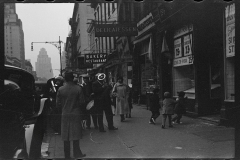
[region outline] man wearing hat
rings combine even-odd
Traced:
[[[97,75],[96,73],[96,78],[97,78],[95,82],[93,82],[92,87],[94,95],[94,108],[95,106],[98,114],[98,123],[99,131],[102,132],[107,132],[104,130],[103,121],[103,110],[105,113],[106,118],[108,125],[108,129],[111,130],[117,130],[117,128],[113,126],[113,114],[111,108],[111,101],[110,92],[112,88],[111,86],[106,83],[105,82],[106,75],[103,73],[98,73]]]
[[[81,138],[81,122],[82,108],[85,107],[85,101],[83,92],[81,87],[77,86],[73,81],[74,77],[72,72],[68,73],[65,73],[65,79],[66,83],[64,86],[60,87],[57,93],[56,103],[58,107],[62,109],[62,119],[61,130],[61,137],[64,142],[64,150],[65,158],[70,158],[70,141],[73,141],[73,153],[75,158],[79,158],[87,156],[86,155],[82,153],[82,152],[79,145],[79,141]]]
[[[88,74],[82,75],[83,80],[82,87],[86,102],[87,105],[92,99],[93,98],[92,93],[93,93],[92,88],[92,84],[89,79],[91,77]],[[91,123],[91,116],[92,118],[95,129],[98,129],[97,118],[97,114],[94,109],[94,108],[89,109],[91,110],[86,110],[86,116],[85,114],[87,129],[90,129]]]

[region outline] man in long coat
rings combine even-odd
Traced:
[[[111,101],[110,94],[111,86],[105,83],[104,81],[106,77],[107,76],[103,73],[101,73],[97,75],[97,79],[94,83],[93,81],[92,87],[94,94],[94,107],[96,108],[98,115],[98,121],[99,131],[102,132],[107,132],[104,130],[103,121],[103,112],[105,112],[106,119],[108,124],[108,129],[111,130],[115,130],[119,129],[115,127],[113,125],[113,114],[111,108]]]
[[[81,137],[81,107],[85,107],[85,102],[83,92],[81,88],[73,82],[74,77],[72,72],[70,73],[65,73],[65,79],[66,83],[64,86],[60,87],[57,93],[57,99],[56,97],[57,107],[63,108],[62,109],[62,114],[61,137],[64,142],[64,148],[65,158],[70,158],[70,141],[73,141],[73,153],[75,158],[85,157],[86,155],[82,153],[79,145],[79,141]]]

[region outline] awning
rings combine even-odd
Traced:
[[[143,41],[152,36],[152,33],[148,34],[140,38],[136,37],[136,41],[135,39],[133,42],[134,45],[138,43]]]

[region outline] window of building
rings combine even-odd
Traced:
[[[194,76],[193,55],[193,51],[192,44],[193,40],[192,35],[192,27],[187,27],[190,29],[184,33],[180,33],[175,35],[174,38],[174,49],[173,70],[173,96],[177,96],[177,92],[181,91],[185,91],[186,95],[190,98],[195,98],[195,80]],[[191,26],[193,25],[189,25],[187,26]],[[177,31],[174,33],[178,33]]]

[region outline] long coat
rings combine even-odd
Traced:
[[[116,94],[116,109],[115,113],[116,115],[125,114],[129,114],[129,106],[128,101],[129,91],[128,86],[123,84],[117,83],[114,85],[113,92],[117,93]]]
[[[81,127],[82,107],[86,107],[84,105],[85,102],[83,93],[82,88],[72,82],[67,82],[64,86],[60,87],[57,93],[57,97],[56,102],[57,102],[57,106],[62,108],[62,115],[61,124],[62,122],[61,129],[61,134],[62,140],[66,141],[79,140],[81,137]]]
[[[104,108],[105,107],[103,103],[104,99],[103,98],[103,93],[105,89],[105,88],[101,82],[97,80],[98,81],[93,82],[92,84],[92,88],[94,95],[94,107],[98,110],[100,110]]]
[[[176,103],[176,101],[174,99],[170,98],[165,98],[163,101],[162,114],[170,114],[170,115],[174,114],[174,107]]]
[[[158,94],[150,94],[149,97],[149,101],[150,111],[159,111],[160,107],[159,98]]]

